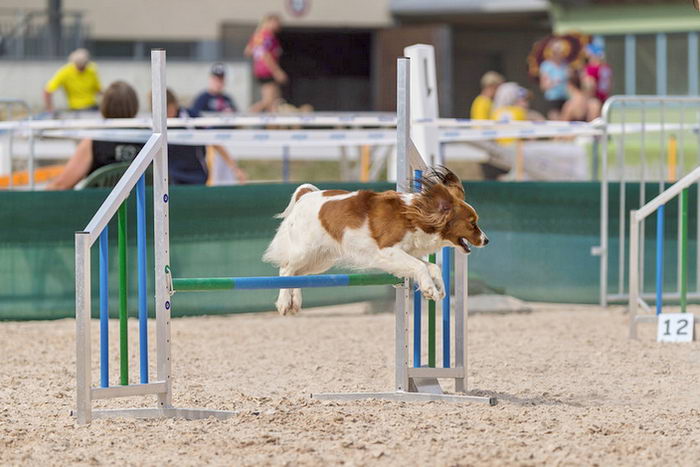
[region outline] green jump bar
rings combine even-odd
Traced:
[[[215,278],[173,278],[173,287],[176,292],[186,292],[239,289],[243,290],[264,289],[298,288],[321,287],[350,286],[395,285],[403,284],[404,279],[385,273],[369,273],[365,274],[335,274],[300,276],[245,277]]]

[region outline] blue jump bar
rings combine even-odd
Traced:
[[[99,301],[100,323],[100,386],[104,388],[109,387],[109,335],[108,331],[109,321],[109,288],[108,284],[109,280],[108,271],[108,227],[106,224],[99,237]]]
[[[173,278],[173,287],[177,292],[218,290],[247,289],[271,289],[349,286],[384,285],[399,285],[403,283],[403,279],[384,273],[369,273],[365,274],[336,274],[301,276],[240,277],[218,278]]]
[[[147,323],[148,319],[147,288],[146,257],[147,253],[146,240],[146,200],[145,173],[139,179],[136,186],[137,230],[137,272],[139,333],[140,367],[140,380],[142,384],[147,384],[149,380],[148,369],[148,336]]]

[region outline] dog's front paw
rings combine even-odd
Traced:
[[[437,288],[440,299],[444,298],[445,294],[445,287],[444,282],[442,278],[442,272],[440,268],[436,265],[432,263],[426,263],[428,270],[430,276],[433,281],[436,288]]]
[[[442,299],[445,295],[444,290],[444,284],[441,289],[436,283],[431,280],[421,281],[419,287],[424,297],[429,300],[438,301]]]
[[[438,300],[442,300],[445,296],[446,295],[445,286],[442,277],[437,277],[434,281],[436,287],[438,292],[439,297]]]

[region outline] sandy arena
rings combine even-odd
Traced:
[[[74,321],[0,323],[0,465],[114,464],[119,465],[199,465],[207,463],[222,465],[689,465],[700,464],[700,344],[656,344],[653,325],[642,325],[640,341],[627,340],[627,319],[620,309],[601,310],[595,307],[541,305],[531,314],[490,316],[480,315],[470,318],[470,388],[474,393],[498,396],[496,407],[479,404],[311,401],[308,393],[326,391],[387,390],[393,386],[393,315],[364,314],[360,305],[308,310],[295,319],[266,314],[177,319],[173,322],[174,402],[179,406],[239,410],[242,414],[227,421],[139,420],[96,420],[89,426],[77,426],[69,414],[74,403]],[[118,367],[114,360],[111,379],[116,382]],[[135,354],[131,374],[137,376]],[[134,320],[131,339],[137,337]]]

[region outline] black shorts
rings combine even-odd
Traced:
[[[272,77],[256,77],[258,84],[262,85],[270,83],[275,83],[275,79]]]
[[[560,112],[563,107],[566,101],[566,99],[558,99],[554,100],[547,100],[547,111],[556,110]]]

